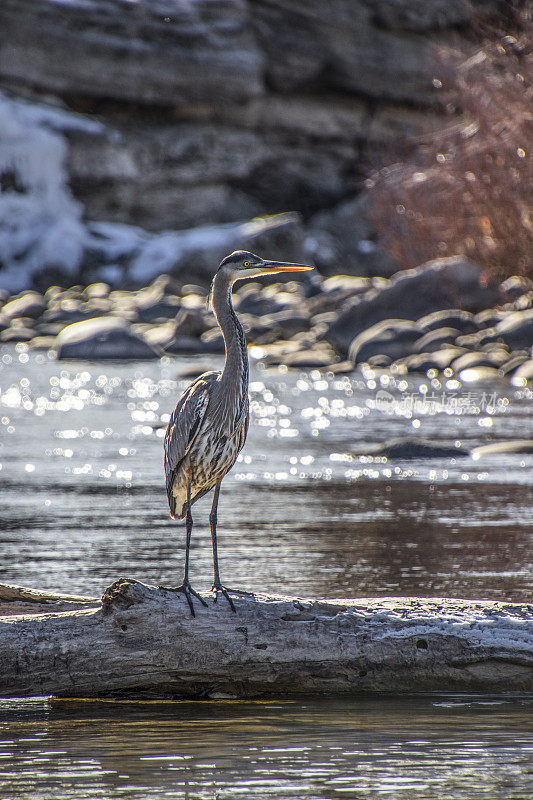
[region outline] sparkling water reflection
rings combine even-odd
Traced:
[[[134,703],[41,700],[3,702],[0,729],[0,788],[3,797],[30,797],[34,800],[68,800],[80,798],[147,800],[171,797],[193,800],[264,798],[311,800],[340,798],[387,798],[403,800],[449,797],[455,799],[527,800],[533,787],[530,756],[533,746],[532,699],[459,697],[427,698],[367,698],[351,702],[299,701],[295,703],[220,702]]]
[[[316,371],[302,373],[252,367],[252,416],[248,442],[235,467],[224,481],[220,505],[221,573],[230,585],[305,595],[441,594],[521,600],[528,597],[531,587],[532,455],[522,454],[493,455],[479,460],[464,457],[408,460],[356,455],[360,449],[409,432],[466,446],[521,437],[531,424],[533,405],[527,390],[498,384],[460,393],[450,379],[407,380],[371,372],[340,377]],[[169,519],[162,473],[162,437],[175,400],[191,377],[179,378],[178,371],[195,365],[188,359],[139,364],[59,362],[19,345],[3,350],[0,367],[0,507],[4,581],[76,592],[99,592],[121,572],[149,582],[176,580],[183,568],[184,526]],[[211,558],[207,520],[209,500],[196,504],[191,572],[200,588],[211,585]],[[200,370],[218,365],[215,360],[198,365]]]
[[[415,382],[368,373],[350,376],[252,369],[252,422],[246,449],[224,483],[220,506],[221,575],[231,585],[300,595],[351,596],[394,594],[443,595],[525,600],[531,593],[531,456],[520,454],[407,461],[355,455],[363,446],[411,432],[468,446],[521,437],[531,428],[532,406],[528,391],[498,384],[464,394],[436,378]],[[533,699],[525,698],[410,697],[283,703],[108,703],[35,700],[0,702],[0,797],[37,800],[182,798],[188,800],[382,798],[528,800],[533,794],[531,763]],[[3,582],[96,595],[121,574],[154,583],[180,577],[183,563],[183,527],[169,519],[162,474],[162,439],[170,411],[188,380],[177,376],[190,360],[138,364],[57,363],[20,345],[0,352],[0,508]],[[211,564],[207,501],[196,505],[191,573],[198,588],[210,586]]]

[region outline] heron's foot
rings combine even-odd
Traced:
[[[225,597],[229,604],[232,611],[236,614],[236,609],[232,600],[228,593],[229,592],[233,592],[234,590],[228,588],[219,583],[214,583],[211,590],[215,595],[214,602],[217,602],[219,592]]]
[[[228,593],[236,594],[244,596],[255,597],[254,593],[248,591],[236,589],[225,587],[221,584],[214,583],[211,590],[215,595],[215,602],[217,602],[219,591],[226,598],[232,610],[232,611],[236,613],[236,609],[232,600]]]
[[[184,582],[180,587],[172,587],[159,586],[158,588],[166,591],[175,592],[179,592],[184,594],[188,603],[192,617],[195,617],[194,604],[193,606],[192,596],[196,597],[205,607],[209,607],[207,603],[191,586],[189,582]]]

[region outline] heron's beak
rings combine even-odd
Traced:
[[[314,267],[306,265],[286,263],[287,262],[269,261],[264,261],[262,265],[258,267],[262,275],[263,274],[272,274],[284,272],[296,272],[312,270]]]

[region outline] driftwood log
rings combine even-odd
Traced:
[[[440,691],[533,691],[533,605],[452,599],[390,598],[346,600],[313,600],[232,594],[237,611],[233,614],[225,598],[208,598],[207,609],[197,603],[196,616],[192,618],[183,595],[122,578],[106,590],[101,602],[92,598],[45,594],[17,587],[0,587],[0,657],[0,696],[51,695],[66,697],[189,697],[266,696],[275,694]]]

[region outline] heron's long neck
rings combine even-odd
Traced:
[[[222,273],[218,273],[213,281],[212,301],[213,309],[219,325],[221,329],[225,344],[225,361],[220,382],[221,398],[224,398],[224,408],[229,420],[237,420],[241,413],[248,397],[248,385],[249,375],[248,356],[244,331],[233,308],[231,297],[232,285]]]

